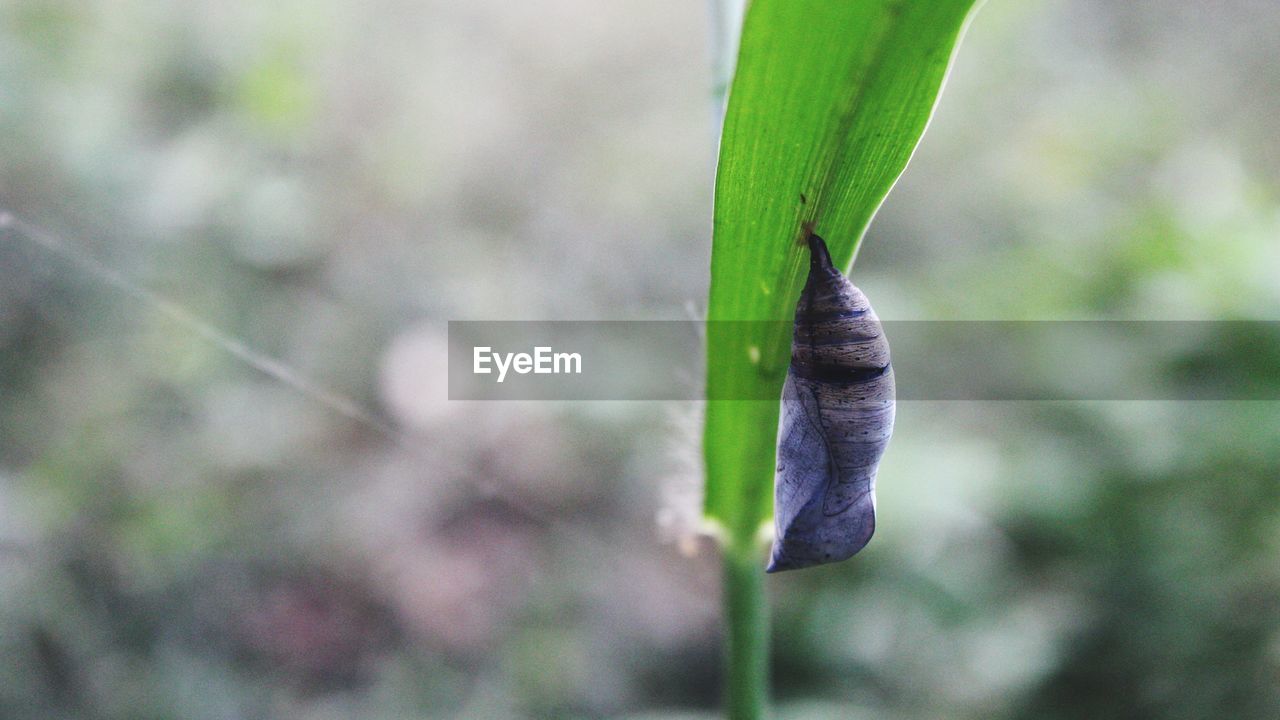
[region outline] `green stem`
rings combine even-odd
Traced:
[[[768,699],[769,612],[764,590],[763,561],[752,533],[748,531],[724,547],[723,568],[724,665],[726,676],[726,715],[729,720],[765,720]],[[712,29],[714,131],[718,137],[721,130],[726,99],[737,58],[739,39],[746,0],[710,0]]]
[[[728,720],[761,720],[765,719],[768,696],[769,619],[764,587],[763,562],[752,541],[724,548],[723,600],[725,625],[726,707]]]
[[[710,0],[712,75],[712,94],[714,125],[714,131],[718,139],[721,130],[724,108],[736,61],[740,34],[745,6],[745,0]]]

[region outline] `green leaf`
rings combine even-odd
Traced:
[[[974,6],[974,0],[752,0],[744,22],[737,70],[732,82],[722,135],[716,184],[709,323],[730,320],[790,320],[804,279],[807,227],[824,236],[838,266],[849,264],[870,220],[905,167],[928,122],[956,46]],[[724,527],[729,545],[745,552],[771,514],[778,402],[722,398],[779,398],[789,356],[789,322],[742,324],[739,332],[708,331],[707,409],[704,442],[707,477],[704,513]]]

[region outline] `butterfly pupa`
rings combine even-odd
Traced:
[[[888,344],[879,321],[864,294],[833,266],[826,244],[819,236],[809,235],[810,270],[796,310],[791,359],[783,390],[775,482],[775,537],[767,572],[796,569],[848,559],[868,543],[875,529],[875,483],[877,468],[891,435],[895,413],[894,384]]]

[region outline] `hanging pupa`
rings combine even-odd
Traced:
[[[895,411],[894,384],[888,344],[878,319],[864,294],[833,266],[826,244],[819,236],[809,234],[810,270],[796,310],[791,360],[783,390],[775,485],[775,538],[767,572],[796,569],[847,559],[866,546],[875,529],[875,480],[878,465],[892,432]]]

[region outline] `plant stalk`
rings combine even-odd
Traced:
[[[769,612],[764,590],[763,560],[752,532],[747,532],[727,543],[724,549],[722,589],[723,597],[725,696],[726,717],[730,720],[764,720],[767,710],[769,670]],[[736,62],[746,0],[710,0],[711,37],[713,70],[713,127],[718,142],[724,118],[725,105]]]
[[[754,542],[749,541],[725,547],[723,566],[723,602],[725,629],[726,715],[729,720],[763,720],[766,716],[768,697],[769,613],[765,594],[763,564]]]
[[[722,126],[726,100],[736,63],[741,29],[745,7],[745,0],[709,0],[709,9],[711,40],[713,130],[718,141]]]

